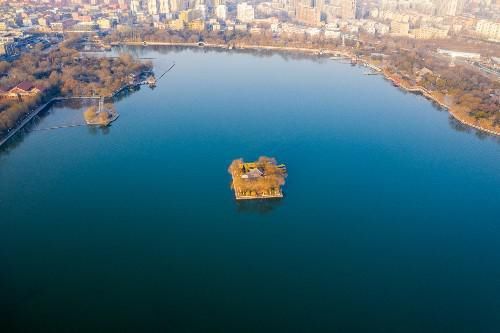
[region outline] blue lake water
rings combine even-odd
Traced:
[[[402,92],[381,77],[363,75],[366,69],[325,59],[254,52],[223,52],[202,49],[132,48],[134,55],[153,58],[157,74],[176,63],[154,90],[145,87],[115,103],[120,118],[107,129],[74,128],[43,130],[52,126],[83,123],[81,106],[56,104],[0,150],[0,328],[4,332],[500,332],[500,140],[460,126],[423,97]],[[273,156],[287,165],[289,174],[282,201],[235,202],[227,168],[233,158],[254,159],[261,155]]]

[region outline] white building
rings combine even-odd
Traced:
[[[170,5],[169,0],[159,0],[159,14],[166,14],[170,13]]]
[[[402,22],[393,20],[392,22],[391,20],[390,30],[393,35],[400,36],[408,36],[409,30],[409,23],[405,22]]]
[[[207,15],[207,6],[205,4],[201,4],[196,5],[194,9],[195,10],[200,12],[200,15],[202,19],[206,19]]]
[[[157,15],[158,13],[157,5],[157,1],[155,0],[147,0],[147,11],[149,15]]]
[[[439,0],[437,1],[436,2],[436,11],[437,15],[442,16],[453,16],[457,15],[458,11],[458,0]]]
[[[254,20],[255,15],[253,6],[249,5],[245,2],[244,2],[237,5],[237,19],[242,22],[250,22]]]
[[[132,0],[130,4],[130,9],[133,14],[135,14],[141,11],[140,2],[139,0]]]
[[[342,0],[341,3],[341,15],[342,19],[354,19],[356,16],[356,0]]]
[[[215,15],[216,13],[217,18],[223,21],[225,21],[227,16],[227,9],[226,5],[218,5],[215,10]]]
[[[176,0],[170,0],[169,2],[169,6],[170,12],[172,12],[174,13],[179,11],[181,7],[180,1]]]
[[[332,30],[328,29],[324,31],[324,34],[325,38],[333,39],[337,39],[340,38],[341,34],[340,30]]]
[[[487,39],[493,40],[496,41],[500,41],[500,23],[488,20],[479,20],[476,25],[476,32],[481,36]]]

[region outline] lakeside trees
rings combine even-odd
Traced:
[[[125,54],[115,58],[87,56],[81,54],[75,48],[80,39],[70,38],[60,44],[59,48],[47,53],[37,50],[25,54],[13,62],[0,62],[0,87],[6,90],[26,80],[43,89],[43,95],[34,99],[20,98],[12,100],[0,100],[0,135],[4,134],[28,113],[34,106],[55,96],[109,96],[145,71],[151,70],[153,64],[140,62],[129,55]]]
[[[113,119],[113,118],[117,116],[117,112],[112,104],[105,104],[102,111],[99,113],[97,107],[93,106],[87,108],[84,112],[84,118],[87,124],[107,126]]]
[[[0,134],[6,131],[10,128],[14,127],[18,119],[21,119],[27,115],[40,101],[40,97],[35,97],[33,98],[28,98],[23,101],[23,103],[19,103],[15,101],[9,101],[0,103]]]
[[[283,168],[278,166],[276,160],[272,158],[261,156],[257,161],[249,163],[244,163],[242,159],[233,160],[228,169],[228,171],[232,176],[233,179],[232,186],[238,197],[239,196],[251,196],[256,198],[264,196],[279,196],[281,193],[281,186],[285,184],[286,172]]]
[[[430,91],[442,94],[455,105],[459,105],[470,116],[477,120],[485,119],[494,126],[500,126],[500,83],[486,75],[465,61],[459,61],[454,67],[450,67],[450,59],[436,54],[436,48],[458,48],[465,51],[474,51],[491,56],[500,52],[500,46],[490,43],[455,38],[448,40],[420,40],[398,37],[379,37],[362,33],[359,42],[347,40],[345,50],[358,56],[368,58],[373,54],[384,54],[383,60],[377,64],[388,72],[396,74],[411,85],[419,85]],[[288,47],[324,49],[336,50],[340,44],[340,39],[325,39],[322,35],[313,37],[306,34],[288,34],[283,32],[278,36],[266,30],[256,34],[234,31],[219,32],[183,30],[179,31],[154,29],[150,27],[141,27],[122,32],[115,31],[108,36],[108,41],[130,41],[185,42],[194,42],[203,41],[215,44],[242,45],[254,45]],[[433,72],[420,77],[419,72],[424,68]]]
[[[449,105],[455,105],[477,121],[481,119],[486,120],[494,126],[500,126],[500,82],[490,78],[464,61],[457,65],[450,67],[450,60],[443,57],[438,57],[429,50],[421,49],[417,50],[401,50],[397,53],[390,54],[384,64],[394,73],[399,73],[403,79],[412,85],[419,85],[430,91],[439,93],[445,96]],[[423,75],[419,75],[423,69],[428,72]]]

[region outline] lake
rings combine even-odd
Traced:
[[[256,52],[141,47],[128,49],[136,56],[153,59],[157,75],[176,64],[153,89],[143,86],[140,90],[118,100],[115,105],[121,117],[107,129],[80,127],[46,130],[53,126],[82,123],[83,105],[55,104],[0,150],[0,327],[2,332],[500,332],[500,140],[466,128],[421,96],[403,92],[379,76],[364,75],[366,69],[323,58]],[[235,202],[227,169],[233,158],[255,159],[264,154],[287,164],[288,176],[282,200]]]

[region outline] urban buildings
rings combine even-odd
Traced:
[[[354,19],[356,16],[356,0],[341,0],[341,15],[342,19]]]
[[[454,16],[460,13],[461,11],[463,0],[437,0],[436,3],[436,14],[439,16]]]
[[[255,14],[253,6],[249,5],[245,2],[244,2],[237,5],[237,18],[240,22],[244,22],[245,23],[250,22],[254,20]]]
[[[389,33],[394,36],[418,39],[441,39],[453,36],[464,36],[493,41],[500,41],[500,1],[428,0],[276,0],[262,2],[255,5],[239,0],[232,1],[228,7],[225,0],[71,0],[67,3],[59,0],[61,6],[53,7],[47,4],[49,0],[12,5],[6,3],[0,5],[0,37],[15,31],[21,35],[33,31],[46,33],[59,32],[109,31],[115,29],[123,31],[132,27],[171,30],[189,29],[193,31],[207,30],[214,32],[235,31],[259,34],[268,31],[276,35],[285,32],[289,34],[316,36],[319,28],[320,35],[330,38],[338,38],[357,39],[362,32],[379,37]],[[0,50],[0,56],[11,54],[18,43],[14,41],[4,41],[0,40],[3,44]]]
[[[500,42],[500,22],[496,22],[489,20],[479,20],[476,25],[475,32],[476,30],[477,34],[486,39],[494,41]]]
[[[222,4],[218,4],[215,10],[216,16],[219,20],[225,21],[227,18],[227,9],[226,5]]]
[[[391,20],[390,30],[391,34],[398,36],[408,36],[409,30],[409,23],[407,22],[402,22],[394,20],[392,22]]]
[[[320,23],[321,14],[319,8],[308,5],[307,5],[300,3],[297,7],[296,13],[296,18],[299,22],[304,24],[316,26]]]

